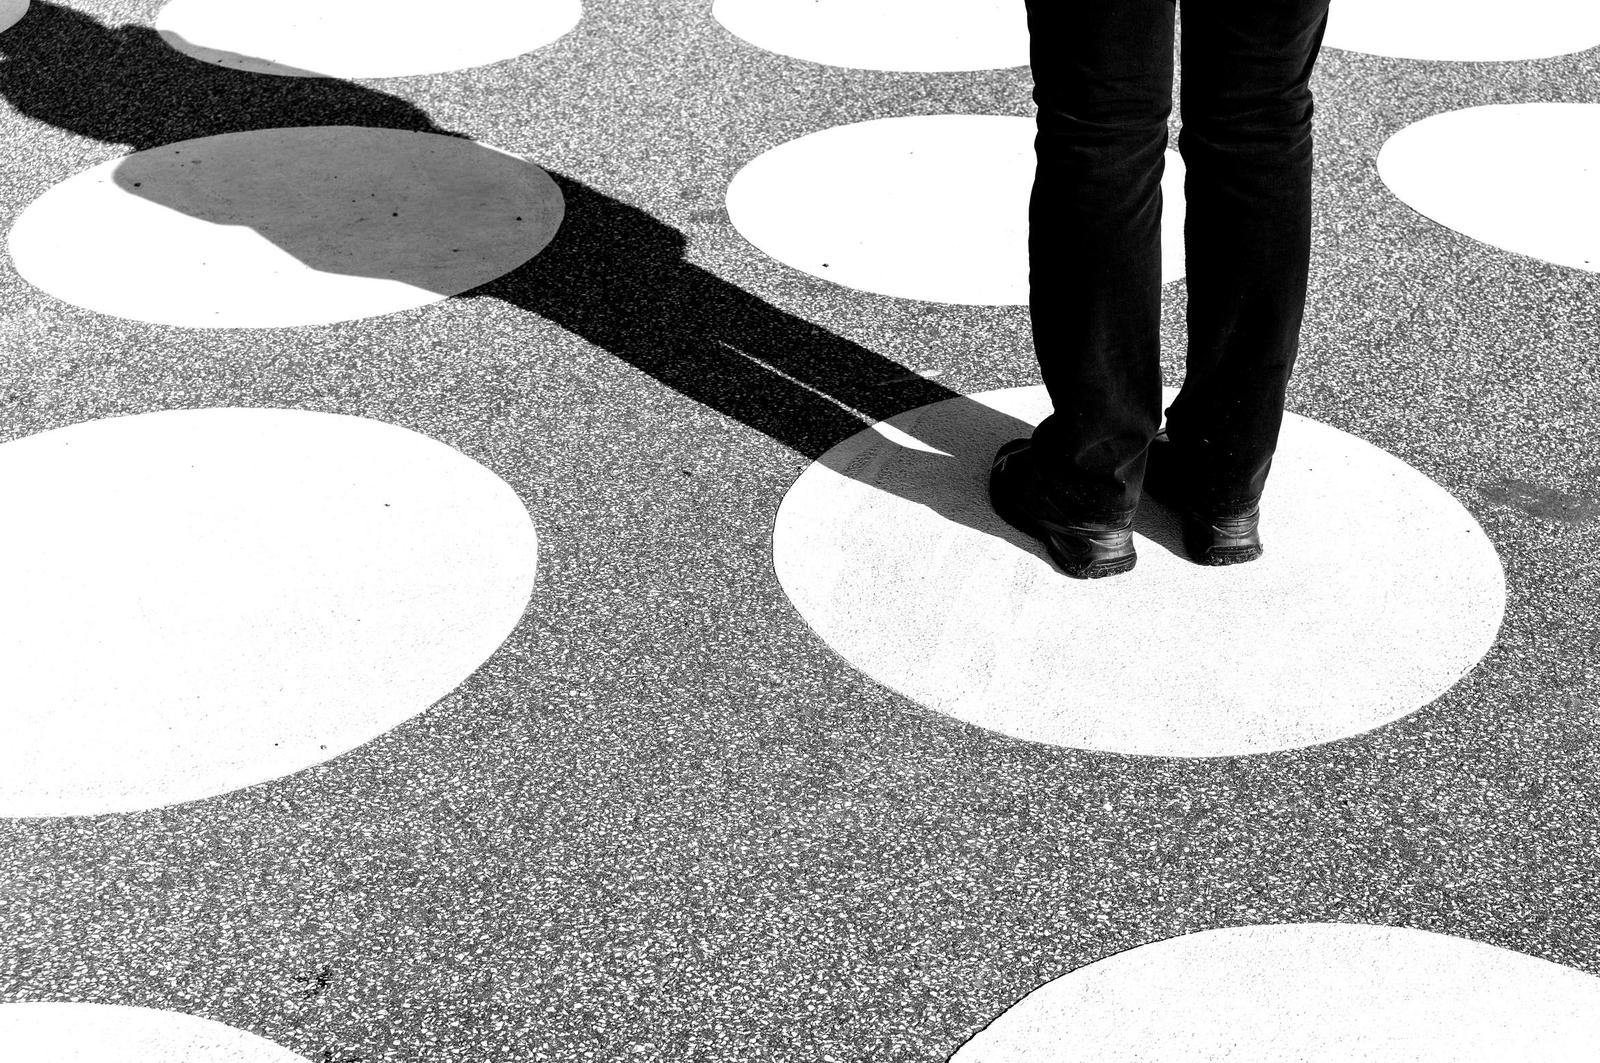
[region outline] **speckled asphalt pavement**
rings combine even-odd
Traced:
[[[830,68],[757,51],[721,29],[702,0],[592,0],[580,27],[547,49],[479,70],[361,83],[259,77],[206,66],[167,50],[150,29],[156,2],[76,2],[77,18],[44,3],[0,39],[0,225],[67,176],[135,149],[245,128],[338,123],[453,131],[529,158],[558,176],[569,205],[561,243],[498,282],[422,309],[319,328],[193,331],[121,320],[69,306],[28,285],[0,258],[0,440],[112,415],[198,406],[281,406],[373,417],[440,439],[496,472],[527,501],[540,534],[539,581],[522,624],[470,680],[426,713],[337,760],[240,792],[137,814],[0,821],[0,1001],[82,1000],[180,1010],[258,1033],[314,1060],[941,1060],[1044,980],[1136,945],[1210,927],[1341,920],[1416,927],[1488,942],[1600,974],[1600,457],[1590,420],[1600,403],[1600,276],[1502,251],[1441,227],[1393,198],[1373,165],[1384,139],[1425,116],[1460,107],[1536,100],[1600,102],[1600,50],[1514,64],[1415,62],[1326,49],[1315,77],[1317,166],[1311,294],[1288,408],[1396,453],[1457,496],[1487,531],[1505,565],[1508,606],[1498,641],[1478,667],[1429,707],[1370,734],[1283,754],[1184,761],[1089,753],[1010,740],[926,711],[858,674],[813,635],[773,579],[770,534],[779,501],[810,460],[867,423],[946,394],[1037,384],[1025,309],[920,304],[830,285],[766,258],[729,226],[722,193],[737,168],[766,149],[825,127],[896,114],[1033,114],[1028,70],[910,75]],[[1184,290],[1165,290],[1164,376],[1181,382]],[[713,319],[806,388],[693,338]]]

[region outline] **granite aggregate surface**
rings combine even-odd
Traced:
[[[469,72],[358,83],[267,78],[211,68],[165,49],[153,35],[154,0],[37,2],[0,43],[0,228],[56,182],[127,151],[220,132],[306,123],[449,130],[527,157],[558,176],[572,213],[555,246],[521,269],[467,295],[384,317],[295,329],[193,331],[104,317],[34,290],[0,255],[0,441],[97,418],[199,406],[278,406],[379,418],[445,442],[501,476],[526,503],[540,535],[538,584],[520,625],[472,677],[422,715],[334,761],[217,798],[117,816],[0,820],[0,1001],[81,1000],[182,1010],[255,1032],[319,1062],[525,1059],[939,1061],[1043,981],[1128,948],[1200,929],[1275,922],[1360,921],[1453,933],[1600,974],[1600,462],[1590,421],[1600,405],[1600,276],[1499,250],[1430,222],[1387,192],[1373,162],[1386,137],[1429,114],[1487,103],[1600,100],[1600,50],[1522,63],[1427,63],[1325,50],[1316,73],[1316,204],[1311,293],[1289,408],[1393,452],[1452,492],[1487,532],[1506,568],[1507,612],[1496,645],[1453,689],[1405,720],[1331,744],[1261,756],[1184,760],[1091,753],[1018,742],[935,715],[866,679],[819,641],[789,605],[772,572],[770,530],[785,491],[811,460],[870,422],[949,394],[1037,384],[1025,308],[928,305],[836,287],[765,258],[728,224],[721,192],[744,161],[809,131],[893,114],[1033,114],[1025,69],[925,75],[835,69],[754,50],[717,26],[706,2],[594,0],[577,30],[541,51]],[[1164,290],[1162,358],[1167,384],[1182,382],[1182,282]]]

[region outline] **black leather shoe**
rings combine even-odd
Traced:
[[[1216,566],[1244,563],[1259,558],[1264,552],[1259,533],[1259,501],[1243,515],[1225,517],[1204,512],[1204,508],[1191,503],[1189,489],[1191,482],[1170,439],[1162,432],[1155,437],[1149,448],[1143,490],[1146,495],[1174,510],[1179,516],[1185,549],[1191,560],[1201,565]]]
[[[990,477],[990,498],[998,515],[1016,529],[1043,542],[1052,559],[1064,573],[1075,578],[1092,579],[1115,575],[1133,569],[1137,559],[1132,539],[1132,517],[1117,523],[1097,522],[1074,519],[1062,512],[1044,496],[1030,463],[1030,440],[1020,439],[1007,442],[996,454]]]

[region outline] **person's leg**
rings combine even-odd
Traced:
[[[1295,362],[1307,288],[1310,249],[1313,103],[1309,82],[1326,24],[1329,0],[1183,0],[1181,27],[1181,129],[1178,147],[1186,165],[1186,272],[1189,342],[1185,386],[1168,411],[1168,437],[1185,459],[1186,474],[1204,495],[1196,500],[1211,514],[1225,516],[1249,512],[1262,494],[1281,425],[1286,388]]]
[[[1039,474],[1063,508],[1085,519],[1110,521],[1128,517],[1137,505],[1147,445],[1160,425],[1161,180],[1172,99],[1174,0],[1027,0],[1034,96],[1038,108],[1037,167],[1029,215],[1030,309],[1036,353],[1055,412],[1034,432],[1032,448]]]

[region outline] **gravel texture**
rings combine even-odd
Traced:
[[[540,531],[540,579],[522,625],[475,676],[425,714],[334,762],[215,799],[122,816],[0,822],[0,1001],[81,1000],[177,1009],[254,1031],[321,1063],[390,1060],[940,1060],[1042,981],[1132,946],[1204,928],[1276,922],[1353,921],[1417,927],[1489,942],[1600,974],[1600,459],[1589,422],[1600,401],[1600,277],[1490,248],[1429,221],[1389,195],[1373,164],[1384,139],[1428,114],[1485,103],[1600,99],[1600,50],[1529,63],[1422,63],[1327,50],[1316,73],[1318,169],[1312,290],[1289,408],[1387,448],[1456,494],[1491,536],[1507,570],[1507,612],[1498,643],[1471,674],[1425,710],[1376,732],[1296,752],[1232,759],[1162,760],[1094,754],[1011,741],[926,712],[845,666],[799,619],[772,578],[770,533],[777,504],[808,461],[868,422],[945,395],[1036,383],[1025,310],[926,305],[834,287],[762,257],[728,225],[721,192],[741,164],[767,148],[829,125],[900,114],[1032,114],[1028,70],[924,75],[833,69],[756,51],[720,29],[705,2],[594,0],[578,30],[536,54],[457,74],[357,83],[257,77],[203,65],[167,50],[150,29],[155,2],[81,2],[72,10],[39,1],[0,41],[0,226],[59,180],[126,151],[229,130],[303,124],[360,124],[454,131],[533,159],[562,181],[570,216],[555,245],[523,269],[460,298],[381,318],[303,329],[187,331],[97,316],[32,289],[0,258],[0,440],[113,414],[196,406],[281,406],[377,417],[438,438],[495,471],[524,497]],[[1166,378],[1182,379],[1182,283],[1166,290]]]

